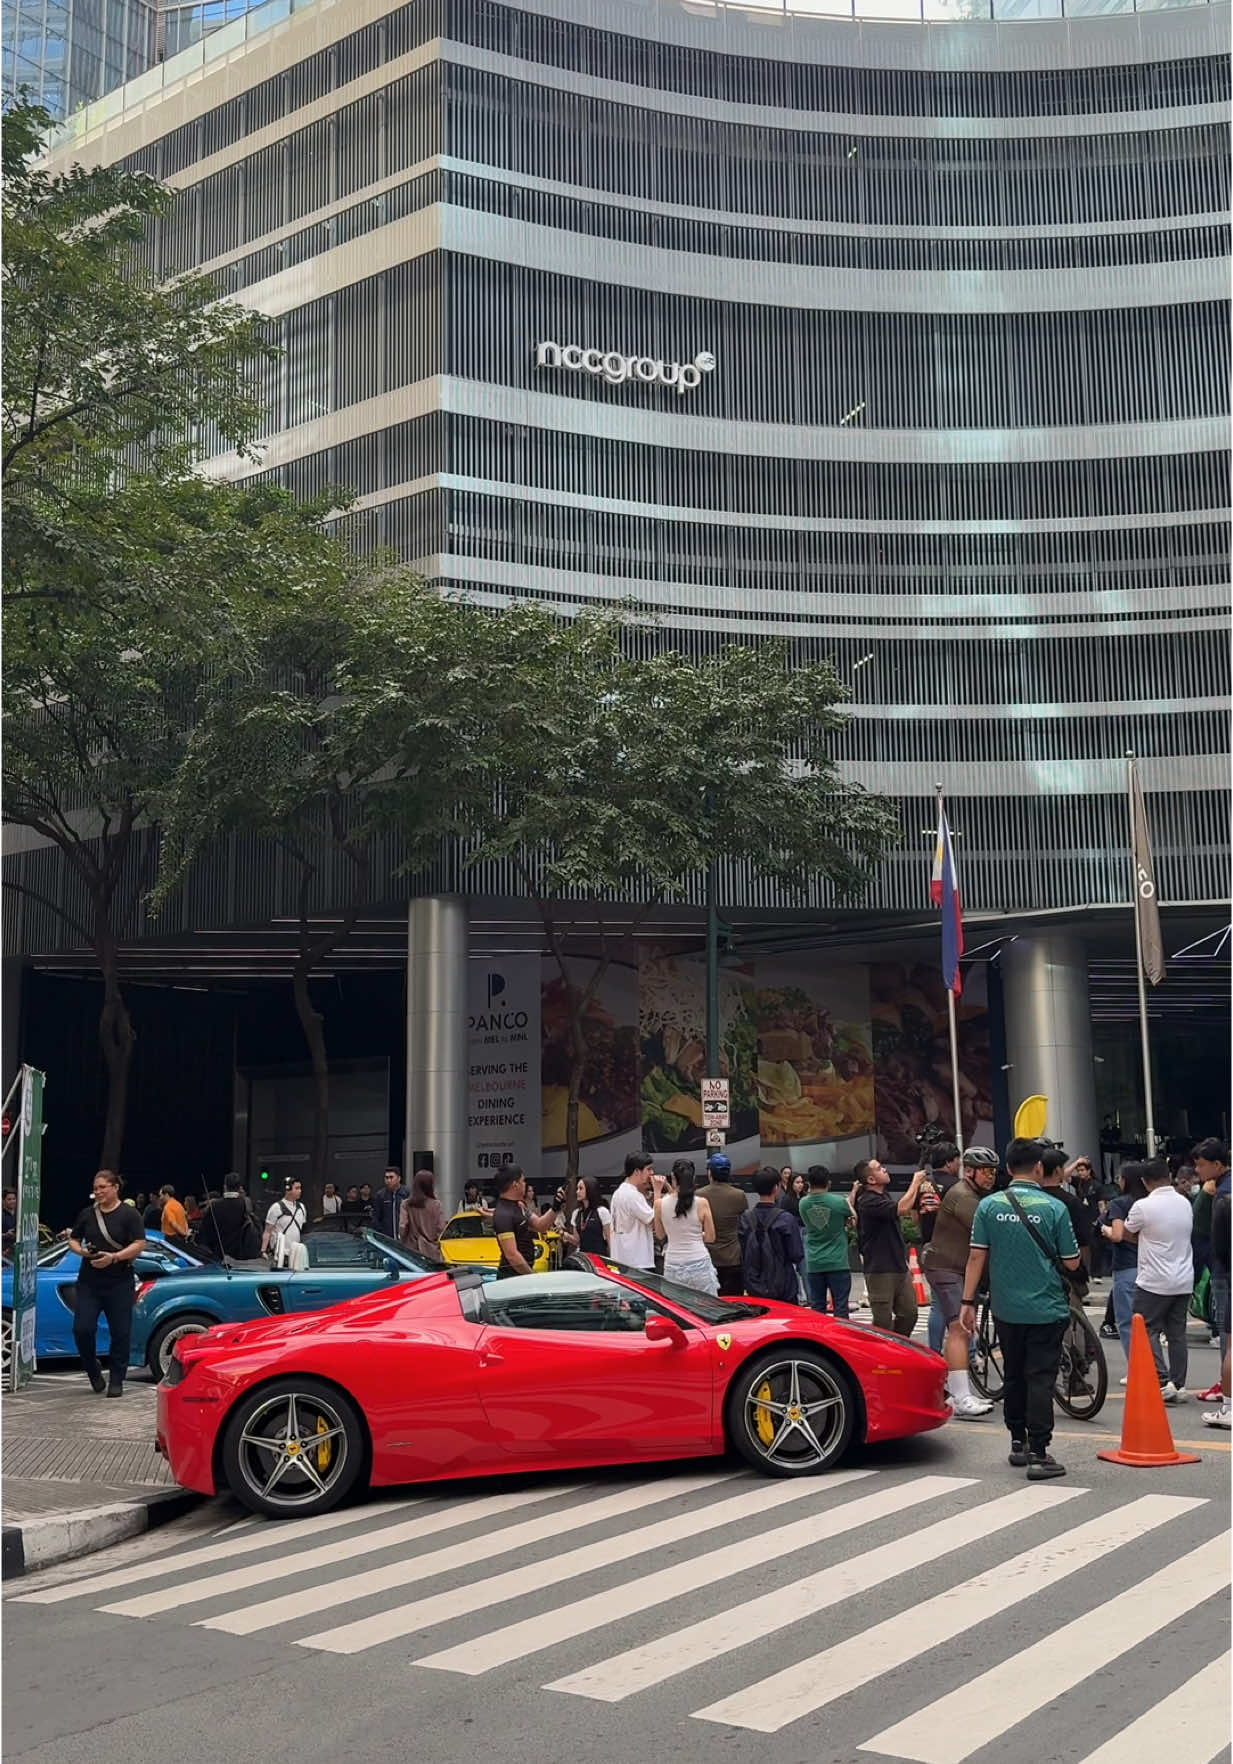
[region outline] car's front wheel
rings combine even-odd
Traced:
[[[785,1477],[815,1474],[828,1468],[846,1451],[857,1420],[857,1401],[849,1376],[831,1357],[810,1348],[789,1346],[778,1352],[761,1356],[737,1372],[731,1388],[728,1406],[728,1430],[731,1443],[746,1461],[765,1474]]]
[[[215,1320],[205,1315],[181,1314],[169,1319],[154,1330],[149,1338],[146,1355],[148,1368],[156,1381],[166,1378],[170,1369],[176,1343],[183,1338],[201,1334],[214,1326]]]
[[[364,1433],[354,1405],[335,1388],[310,1378],[288,1377],[257,1389],[239,1404],[227,1425],[223,1447],[223,1467],[228,1488],[251,1510],[270,1517],[308,1516],[323,1513],[338,1505],[355,1486],[363,1471]]]

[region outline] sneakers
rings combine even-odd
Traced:
[[[1169,1405],[1175,1404],[1179,1400],[1181,1393],[1170,1379],[1161,1388],[1161,1392],[1164,1402]]]
[[[104,1393],[106,1389],[106,1381],[101,1372],[93,1372],[88,1374],[89,1382],[94,1393],[100,1395]]]
[[[1058,1463],[1047,1451],[1043,1453],[1029,1452],[1027,1456],[1027,1465],[1026,1476],[1028,1480],[1039,1481],[1053,1479],[1066,1474],[1065,1467]]]
[[[1208,1411],[1203,1413],[1201,1418],[1204,1425],[1225,1430],[1233,1430],[1233,1406],[1226,1402],[1217,1410]]]
[[[1119,1380],[1119,1384],[1124,1387],[1127,1386],[1129,1381],[1128,1376],[1124,1376]]]
[[[1008,1464],[1013,1467],[1020,1468],[1025,1467],[1028,1463],[1028,1452],[1025,1440],[1012,1438],[1010,1450],[1008,1457]]]
[[[1211,1387],[1197,1394],[1197,1402],[1220,1403],[1222,1399],[1222,1392],[1220,1383],[1216,1382]]]
[[[980,1400],[970,1397],[951,1397],[953,1419],[970,1420],[982,1419],[991,1413],[993,1406],[991,1402]]]
[[[1115,1326],[1106,1324],[1102,1324],[1099,1329],[1099,1336],[1104,1339],[1114,1340],[1118,1338],[1118,1332]]]
[[[105,1395],[109,1398],[120,1398],[123,1394],[123,1383],[113,1381],[108,1384]]]

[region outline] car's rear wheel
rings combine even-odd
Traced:
[[[147,1345],[147,1364],[155,1381],[160,1381],[168,1375],[176,1343],[183,1338],[201,1334],[215,1325],[215,1319],[197,1314],[183,1314],[167,1320],[152,1332]]]
[[[354,1487],[363,1470],[364,1434],[355,1406],[335,1388],[310,1378],[288,1377],[259,1388],[239,1404],[227,1425],[223,1448],[223,1466],[227,1484],[236,1497],[253,1511],[272,1517],[308,1516],[323,1513],[338,1505]]]
[[[786,1477],[815,1474],[828,1468],[846,1451],[857,1420],[857,1400],[849,1375],[827,1355],[807,1347],[787,1347],[777,1353],[761,1356],[740,1370],[733,1381],[728,1404],[728,1430],[731,1443],[746,1461],[765,1474]]]

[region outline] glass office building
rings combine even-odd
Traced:
[[[268,371],[266,472],[303,495],[340,481],[356,488],[372,540],[393,546],[434,581],[488,602],[535,594],[566,610],[634,595],[690,650],[784,636],[801,658],[832,655],[854,691],[843,755],[848,775],[900,801],[902,836],[866,900],[866,925],[920,911],[935,781],[946,786],[970,913],[1054,916],[1056,969],[1081,971],[1093,918],[1128,899],[1124,753],[1140,754],[1164,902],[1205,908],[1228,895],[1228,5],[1131,9],[1099,0],[850,0],[824,12],[641,0],[351,0],[296,8],[274,0],[81,113],[60,156],[124,161],[175,181],[181,196],[152,245],[165,272],[203,265],[275,322],[286,352]],[[788,909],[732,865],[722,883],[734,912]],[[203,886],[176,934],[229,922],[226,889]],[[289,911],[273,868],[244,893],[250,923]],[[515,896],[513,875],[492,874],[488,895]],[[221,455],[212,469],[237,476],[253,468]]]

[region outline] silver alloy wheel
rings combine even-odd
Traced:
[[[188,1321],[167,1330],[160,1340],[158,1352],[159,1373],[162,1378],[166,1378],[170,1372],[175,1346],[179,1340],[195,1335],[204,1334],[212,1325],[206,1322],[194,1321]]]
[[[315,1393],[282,1392],[259,1404],[248,1418],[238,1439],[237,1456],[239,1471],[249,1489],[263,1500],[290,1511],[315,1505],[341,1480],[349,1458],[348,1434],[341,1415],[327,1399]],[[320,1463],[320,1450],[329,1447],[328,1462],[323,1470]]]
[[[823,1361],[792,1358],[759,1367],[745,1399],[742,1424],[751,1446],[768,1465],[799,1470],[822,1464],[836,1454],[844,1439],[849,1399],[838,1378]],[[769,1389],[769,1396],[758,1394]]]

